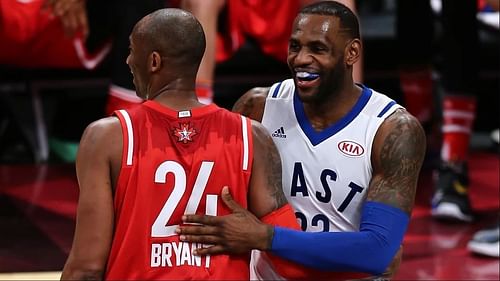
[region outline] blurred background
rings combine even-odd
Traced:
[[[292,20],[301,4],[299,0],[268,0],[266,6],[256,1],[241,0],[213,1],[213,14],[202,14],[191,1],[113,1],[77,0],[78,6],[63,8],[49,5],[59,1],[31,0],[0,0],[0,229],[0,279],[56,279],[65,262],[72,242],[78,193],[74,164],[79,140],[85,127],[94,120],[107,116],[112,110],[138,102],[134,96],[132,81],[125,59],[128,52],[128,35],[134,23],[144,15],[160,6],[189,8],[200,20],[211,37],[213,66],[207,66],[207,77],[200,77],[198,82],[200,97],[229,109],[242,94],[255,86],[269,86],[290,76],[286,61],[286,47]],[[405,239],[403,262],[395,280],[500,280],[500,258],[474,253],[466,246],[476,232],[498,223],[500,203],[499,174],[500,170],[498,137],[500,100],[499,82],[500,44],[498,10],[486,1],[477,1],[477,12],[474,24],[478,39],[474,51],[463,54],[465,60],[474,64],[457,63],[457,67],[470,67],[476,77],[474,88],[476,111],[470,136],[468,166],[470,181],[469,197],[476,219],[471,222],[453,222],[437,220],[431,216],[431,201],[440,160],[442,101],[445,94],[443,74],[448,67],[455,67],[444,56],[449,50],[450,43],[443,27],[441,1],[413,0],[371,0],[367,1],[349,1],[359,15],[364,50],[359,82],[387,95],[411,110],[429,111],[420,118],[428,136],[428,153],[422,172],[411,224]],[[411,20],[399,10],[402,1],[428,3],[430,11],[414,10]],[[465,21],[455,27],[455,32],[460,33],[468,28],[469,23]],[[74,13],[74,18],[67,19],[59,9]],[[276,18],[282,19],[278,26],[271,20]],[[275,17],[272,8],[281,10]]]

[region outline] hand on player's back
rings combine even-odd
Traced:
[[[235,202],[229,192],[228,187],[224,187],[221,196],[224,202],[231,210],[232,214],[221,216],[195,215],[185,215],[183,218],[184,223],[198,223],[203,225],[181,225],[176,231],[180,236],[181,241],[201,243],[213,245],[206,248],[198,248],[194,254],[201,255],[230,254],[240,254],[248,252],[253,249],[265,250],[270,248],[273,230],[272,226],[264,224],[251,213]]]

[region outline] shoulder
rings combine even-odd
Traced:
[[[237,100],[232,110],[248,117],[254,120],[261,121],[263,115],[265,104],[266,99],[270,89],[270,87],[255,87],[248,91]]]
[[[259,122],[254,120],[251,120],[252,135],[254,150],[254,154],[262,154],[264,155],[270,153],[270,149],[276,148],[273,140],[270,134],[266,128]]]
[[[120,122],[118,118],[113,116],[97,120],[88,125],[85,129],[79,144],[76,162],[77,174],[84,175],[91,170],[98,174],[97,170],[104,169],[110,164],[114,167],[120,167],[119,164],[121,159],[123,144],[123,140]]]
[[[386,118],[379,128],[374,139],[373,152],[375,154],[374,161],[379,162],[377,166],[384,167],[384,161],[390,162],[397,161],[401,161],[406,158],[410,158],[420,162],[424,157],[426,146],[426,138],[425,133],[419,121],[412,115],[403,108],[395,110],[391,115]]]
[[[94,121],[87,126],[84,132],[84,136],[93,137],[104,137],[109,134],[117,131],[121,131],[121,127],[119,119],[115,116],[111,116]]]
[[[372,150],[372,156],[373,174],[368,195],[366,200],[381,202],[400,209],[410,214],[413,207],[417,184],[426,149],[426,139],[424,131],[418,120],[404,109],[398,109],[385,119],[376,134]]]
[[[424,134],[423,128],[417,118],[415,117],[403,108],[400,108],[395,110],[392,114],[388,116],[380,126],[379,132],[384,133],[389,133],[394,131],[398,131],[407,134],[412,134],[417,136],[421,136],[421,134]]]
[[[263,140],[269,137],[269,133],[265,127],[259,122],[254,120],[251,120],[252,130],[253,137],[256,138]]]
[[[84,147],[87,145],[91,145],[94,149],[98,149],[102,146],[109,145],[116,145],[117,142],[122,140],[121,127],[120,121],[117,117],[113,116],[100,119],[89,124],[84,131],[79,145]]]

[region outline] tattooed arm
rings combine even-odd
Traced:
[[[254,147],[254,158],[251,177],[249,186],[248,201],[248,209],[256,216],[260,218],[284,206],[287,201],[282,189],[282,178],[281,159],[278,151],[271,137],[265,128],[259,123],[252,120],[252,131]]]
[[[372,152],[372,161],[373,173],[367,197],[367,201],[379,202],[396,208],[410,215],[413,208],[418,179],[426,148],[426,141],[424,131],[417,120],[405,110],[398,110],[387,118],[378,131],[374,141]],[[398,269],[402,258],[402,246],[389,266],[384,274],[384,277],[390,277],[394,275]]]
[[[425,134],[419,122],[405,110],[398,110],[387,118],[379,129],[375,138],[372,151],[372,159],[373,173],[367,197],[367,201],[372,201],[382,203],[399,209],[408,214],[412,212],[418,179],[426,148],[426,143]]]

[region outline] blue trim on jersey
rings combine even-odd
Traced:
[[[271,252],[280,257],[310,267],[330,271],[348,271],[369,273],[378,276],[382,274],[389,265],[403,242],[403,238],[409,223],[410,216],[402,210],[379,202],[368,201],[363,205],[359,232],[304,232],[275,226],[271,248]]]
[[[342,118],[337,122],[326,128],[320,132],[316,132],[310,123],[305,113],[303,104],[299,98],[296,89],[294,95],[294,109],[297,120],[299,124],[303,131],[310,141],[312,145],[316,145],[329,138],[344,128],[352,122],[359,114],[368,102],[372,94],[372,90],[362,85],[360,85],[362,88],[362,92],[360,97],[351,111]]]
[[[276,98],[279,92],[279,90],[282,84],[282,82],[279,82],[279,83],[276,87],[273,93],[272,98]]]
[[[391,108],[397,103],[394,101],[392,101],[388,103],[384,108],[384,109],[376,116],[380,118],[381,117]]]

